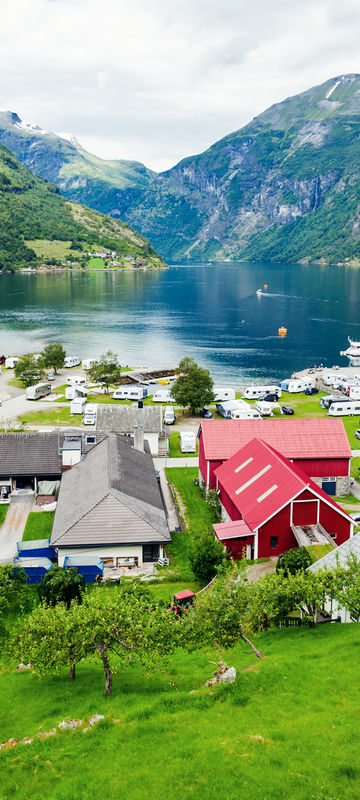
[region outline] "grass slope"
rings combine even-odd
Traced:
[[[50,538],[54,519],[55,512],[47,511],[41,511],[37,512],[30,512],[28,516],[23,535],[22,540],[27,541],[41,539],[46,539]]]
[[[1,504],[0,507],[0,526],[2,525],[5,519],[9,504]]]
[[[144,678],[135,668],[115,676],[113,694],[105,699],[102,694],[103,680],[100,667],[88,661],[77,667],[77,680],[70,682],[65,673],[39,682],[28,672],[16,672],[14,664],[4,664],[0,677],[1,738],[32,736],[56,726],[63,719],[77,717],[86,721],[92,713],[103,713],[106,721],[88,733],[68,733],[0,753],[2,775],[1,796],[3,800],[22,798],[29,800],[83,800],[96,795],[99,800],[121,797],[138,800],[150,795],[158,800],[180,797],[186,800],[303,800],[359,800],[360,759],[358,750],[360,687],[355,677],[359,669],[359,641],[357,624],[349,625],[318,626],[315,630],[301,629],[272,630],[259,636],[257,642],[265,654],[264,661],[258,661],[240,646],[224,656],[239,672],[234,686],[215,690],[203,688],[204,682],[211,675],[217,655],[211,652],[188,655],[180,650],[172,659],[168,669],[172,682],[161,672]]]

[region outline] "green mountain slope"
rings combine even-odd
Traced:
[[[108,264],[127,267],[138,266],[165,267],[164,263],[157,255],[147,240],[124,223],[65,200],[57,187],[36,177],[26,168],[4,147],[0,144],[0,268],[13,269],[26,266],[32,267],[44,262],[43,244],[49,244],[50,262],[76,266],[87,266],[93,254],[99,251],[107,255],[101,260],[101,266]]]

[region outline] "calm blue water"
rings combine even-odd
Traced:
[[[347,336],[360,337],[359,301],[360,293],[360,269],[348,267],[235,263],[207,265],[175,266],[164,272],[112,273],[81,273],[0,275],[0,351],[9,354],[40,350],[47,341],[62,340],[68,352],[82,357],[99,355],[110,348],[116,351],[124,364],[150,366],[176,365],[182,356],[189,354],[210,370],[214,378],[241,385],[251,379],[269,378],[280,379],[312,363],[348,364],[338,353],[347,345]],[[276,333],[281,324],[288,328],[288,336],[282,340]],[[268,295],[259,297],[255,292],[267,282]]]

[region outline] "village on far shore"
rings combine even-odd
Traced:
[[[89,373],[96,360],[67,356],[60,371],[49,370],[41,380],[24,390],[13,371],[20,356],[2,356],[0,383],[0,503],[9,507],[0,531],[0,562],[22,564],[30,582],[37,583],[54,564],[77,567],[87,580],[118,580],[129,574],[144,580],[158,576],[160,568],[171,567],[172,532],[185,529],[189,522],[183,490],[171,476],[180,470],[199,504],[206,504],[210,496],[215,495],[216,514],[211,529],[232,560],[266,561],[265,573],[274,571],[279,555],[295,547],[307,547],[314,562],[353,539],[360,513],[360,485],[357,481],[360,461],[360,420],[360,366],[326,368],[314,365],[281,381],[249,385],[240,389],[215,384],[212,401],[192,415],[174,401],[170,391],[177,377],[176,368],[123,368],[117,385],[104,386],[91,380]],[[46,537],[33,541],[21,540],[30,514],[52,511]]]

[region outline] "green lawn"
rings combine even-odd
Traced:
[[[309,553],[312,559],[312,563],[313,563],[327,554],[327,553],[332,551],[335,547],[329,543],[328,544],[307,546],[306,549]]]
[[[204,682],[210,677],[219,654],[199,651],[189,656],[180,649],[170,661],[168,676],[159,671],[145,677],[135,668],[115,674],[113,693],[108,699],[103,697],[103,676],[99,665],[86,660],[78,666],[76,681],[70,681],[63,670],[58,676],[38,681],[28,671],[16,672],[15,663],[5,663],[0,678],[1,738],[36,736],[33,743],[0,753],[1,771],[1,796],[3,800],[78,800],[120,798],[131,800],[180,798],[184,800],[347,800],[358,800],[360,775],[359,736],[360,683],[357,679],[360,652],[358,626],[337,624],[295,629],[272,630],[257,637],[257,643],[266,657],[259,661],[241,645],[223,656],[239,671],[236,684],[222,689],[205,689]],[[81,731],[58,734],[42,741],[36,738],[38,731],[48,731],[63,719],[80,718],[85,723],[93,713],[105,714],[105,721],[84,735]]]
[[[193,533],[210,530],[212,525],[216,520],[212,509],[206,503],[199,486],[194,485],[194,479],[198,478],[198,467],[177,467],[175,468],[167,468],[166,473],[169,481],[175,488],[176,493],[179,494],[185,509],[185,523],[189,530]],[[181,509],[181,502],[179,504]]]
[[[41,539],[46,539],[50,538],[54,519],[55,512],[47,511],[42,511],[36,512],[37,511],[29,513],[23,535],[22,540],[27,541]]]
[[[73,425],[77,426],[82,423],[82,415],[72,415],[70,412],[70,408],[54,407],[49,406],[49,409],[29,412],[22,414],[18,417],[21,423],[35,425],[37,424],[42,425],[57,425],[57,424],[69,426]]]
[[[105,267],[105,260],[101,258],[97,257],[90,257],[86,265],[88,269],[104,269]]]
[[[358,480],[359,480],[360,470],[360,457],[354,457],[351,461],[351,476]]]
[[[182,457],[187,458],[196,456],[198,452],[198,440],[196,439],[196,453],[183,453],[180,448],[180,433],[176,432],[171,432],[169,438],[169,457]]]
[[[354,495],[350,493],[349,495],[342,497],[334,496],[331,498],[340,504],[344,503],[345,504],[358,504],[359,502],[358,498],[354,496]]]
[[[5,519],[9,505],[8,503],[6,504],[0,504],[0,526],[2,525]]]

